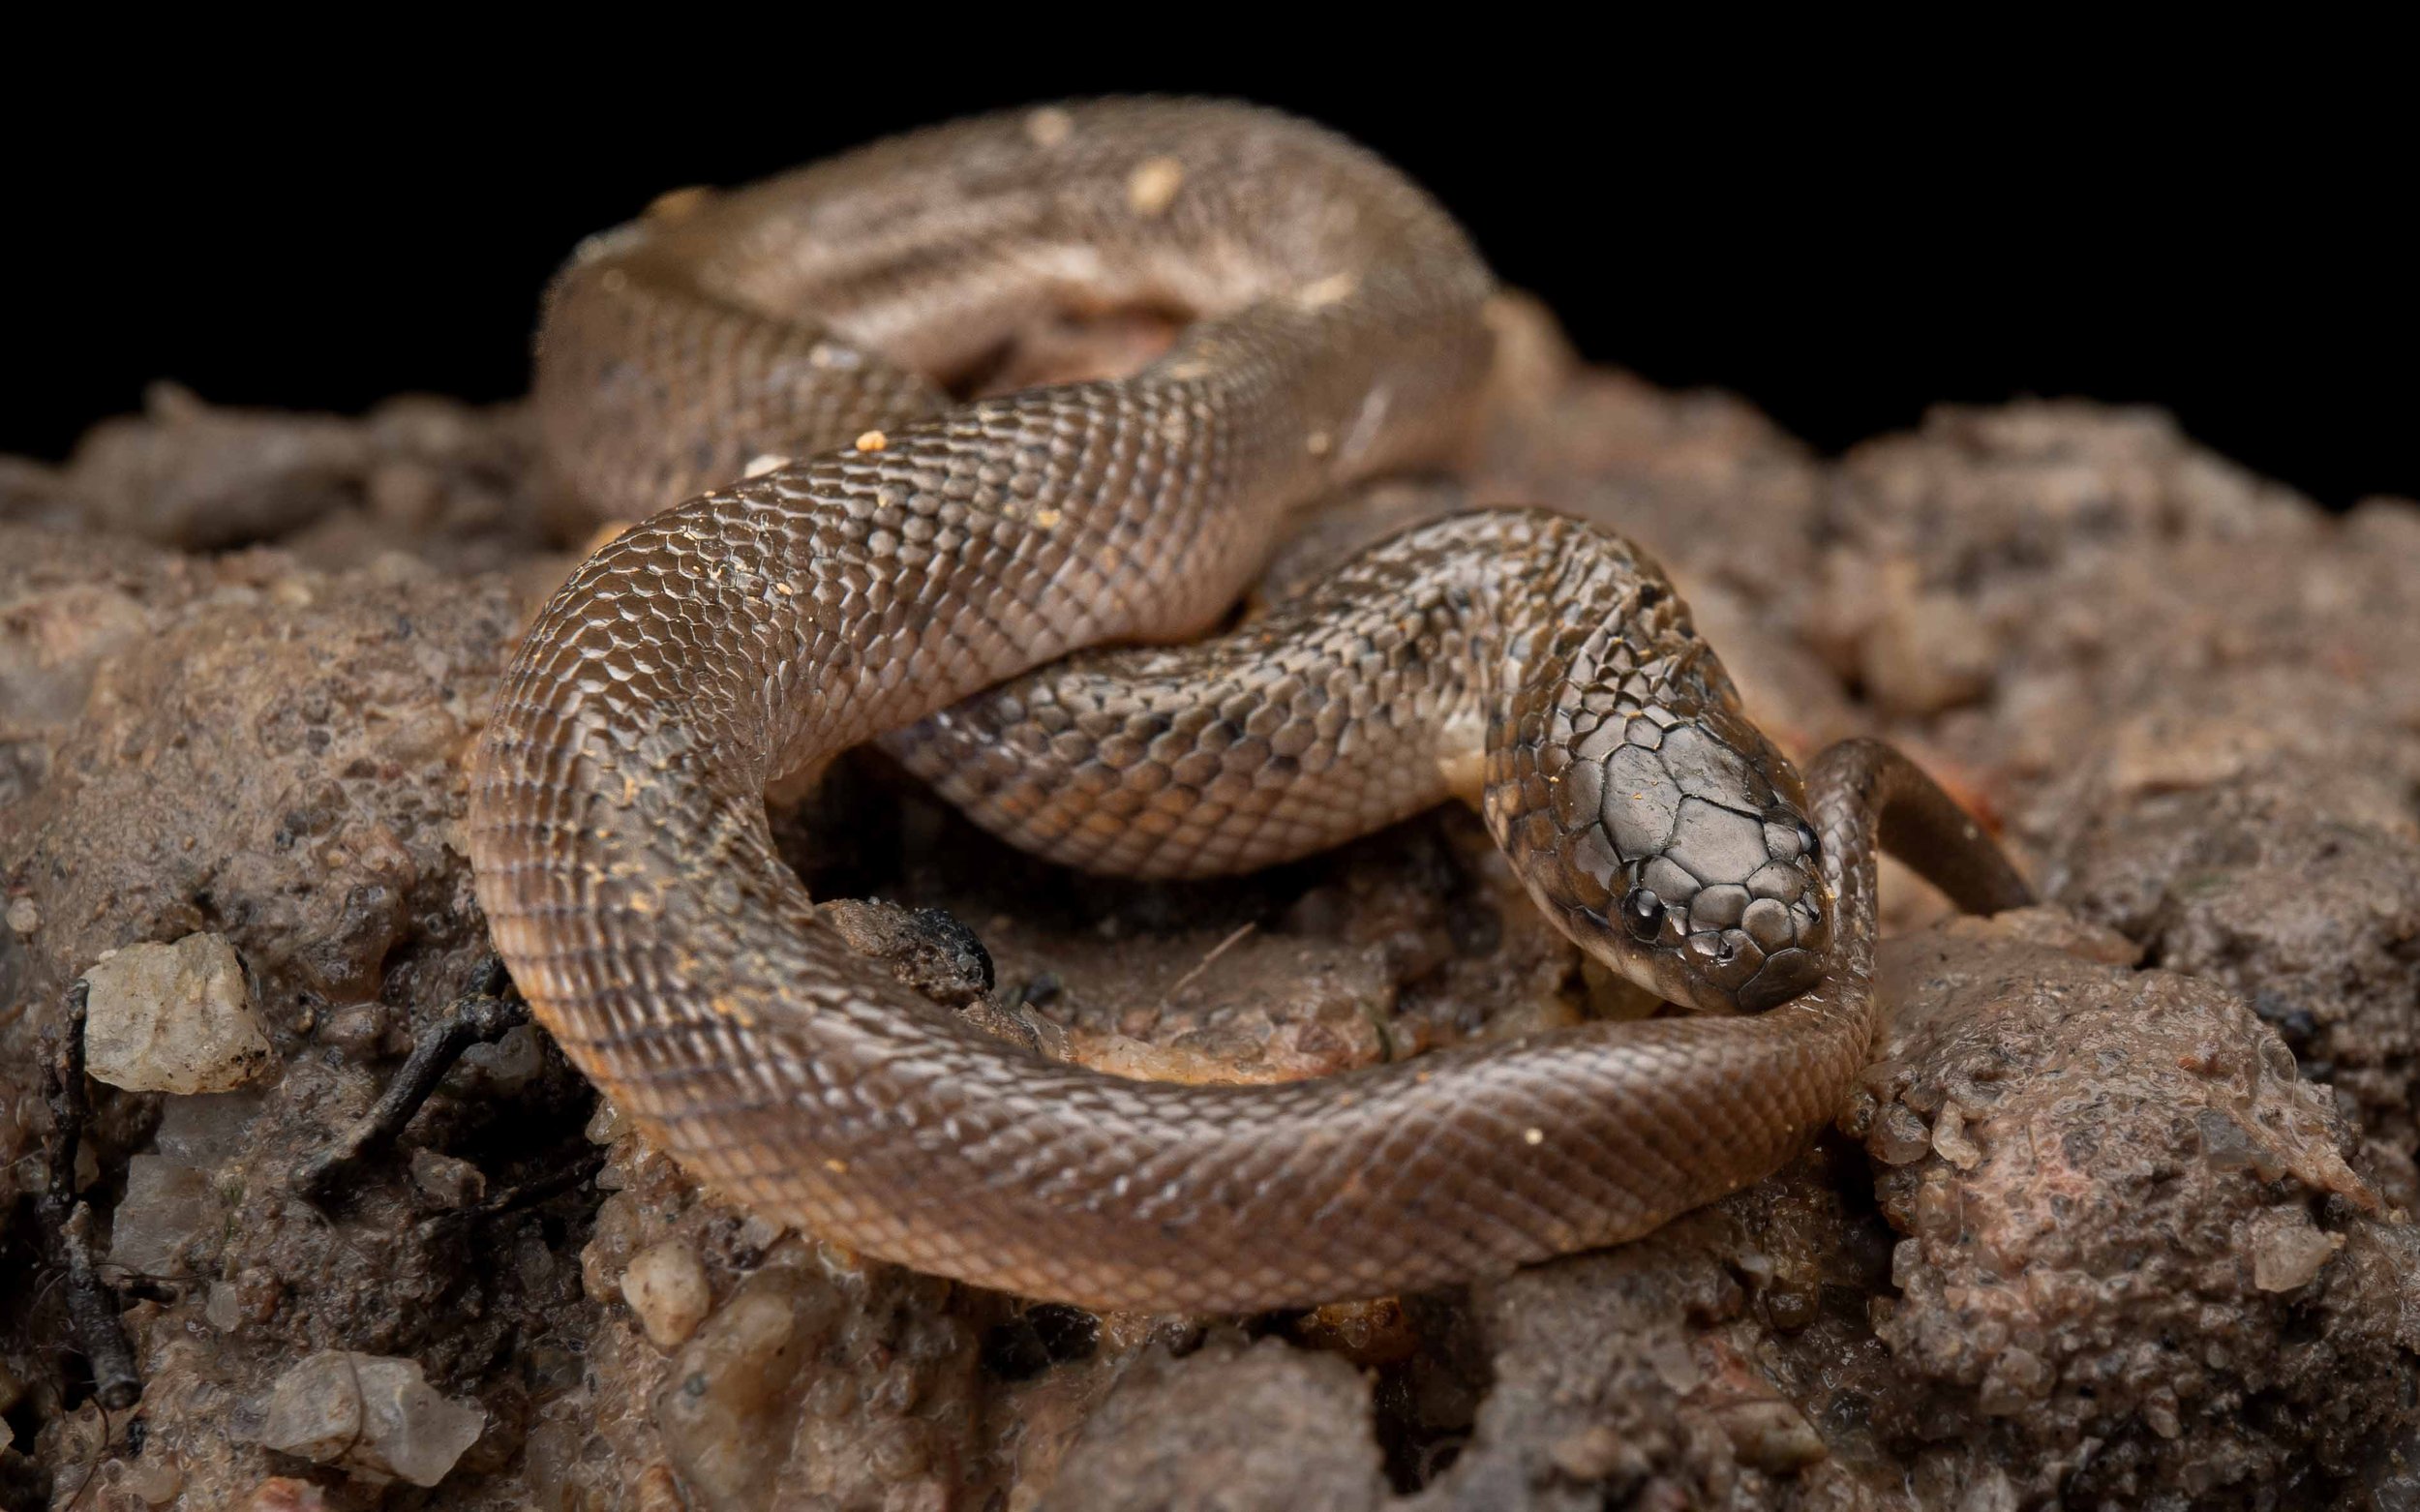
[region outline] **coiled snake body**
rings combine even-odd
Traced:
[[[1652,563],[1588,526],[1528,510],[1461,516],[1401,535],[1239,633],[1196,648],[1099,652],[999,685],[1084,647],[1186,641],[1235,601],[1292,510],[1357,478],[1437,460],[1456,442],[1486,363],[1486,271],[1443,212],[1376,160],[1312,127],[1230,105],[1114,102],[973,122],[906,137],[597,239],[557,282],[542,334],[537,398],[556,466],[608,510],[640,515],[707,484],[756,474],[654,514],[583,564],[528,633],[476,758],[469,830],[480,898],[513,976],[566,1052],[666,1150],[738,1201],[876,1255],[1026,1295],[1137,1309],[1241,1311],[1426,1287],[1630,1236],[1770,1172],[1832,1114],[1869,1045],[1875,831],[1975,908],[2020,902],[2024,886],[1951,802],[1881,746],[1837,747],[1805,784],[1740,713],[1734,689]],[[1161,876],[1241,869],[1315,849],[1473,788],[1531,894],[1580,945],[1671,1000],[1763,1013],[1588,1026],[1290,1085],[1220,1087],[1135,1082],[1055,1062],[974,1029],[848,951],[774,854],[762,803],[767,785],[882,736],[983,822],[1062,861]],[[1172,350],[1133,376],[953,405],[929,377],[977,371],[1038,307],[1178,310],[1195,317]]]

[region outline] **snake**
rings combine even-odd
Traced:
[[[1435,1288],[1634,1237],[1775,1171],[1838,1112],[1875,1037],[1876,852],[1887,846],[1978,912],[2027,902],[2026,885],[1977,823],[1908,760],[1871,741],[1835,746],[1801,773],[1757,727],[1666,576],[1639,548],[1584,522],[1533,507],[1473,511],[1411,529],[1242,624],[1221,627],[1292,519],[1356,482],[1451,466],[1488,375],[1491,273],[1451,216],[1375,154],[1297,118],[1221,101],[1107,100],[982,117],[906,135],[734,192],[682,194],[582,246],[547,291],[532,392],[551,469],[603,514],[640,520],[575,568],[525,632],[471,758],[467,846],[495,946],[543,1026],[627,1119],[719,1196],[832,1244],[970,1285],[1094,1308],[1236,1314]],[[1308,853],[1457,796],[1474,801],[1530,898],[1588,954],[1692,1014],[1575,1024],[1282,1084],[1181,1084],[1126,1078],[1049,1057],[929,1000],[850,947],[774,850],[766,791],[878,740],[987,828],[1067,865],[1151,877],[1233,873]],[[1080,319],[1140,311],[1175,324],[1174,342],[1131,373],[983,393],[1039,309]]]

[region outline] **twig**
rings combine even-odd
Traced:
[[[414,1049],[369,1111],[326,1147],[298,1163],[288,1179],[294,1191],[316,1203],[358,1171],[365,1162],[393,1142],[466,1048],[475,1043],[490,1043],[529,1019],[529,1006],[510,983],[500,960],[492,956],[475,973],[469,988],[415,1041]]]
[[[1225,953],[1251,934],[1256,929],[1256,922],[1248,922],[1233,931],[1209,951],[1195,965],[1161,995],[1157,1008],[1164,1008],[1200,978]]]
[[[54,1126],[49,1154],[48,1188],[42,1206],[52,1246],[65,1274],[65,1300],[70,1321],[92,1372],[96,1399],[106,1411],[128,1408],[140,1399],[143,1385],[120,1319],[120,1297],[100,1280],[91,1255],[92,1209],[76,1197],[76,1173],[81,1138],[91,1114],[85,1084],[84,1040],[89,985],[80,978],[69,989],[61,1040],[44,1067],[44,1097]]]
[[[596,1175],[606,1163],[609,1151],[590,1144],[558,1168],[469,1207],[435,1215],[421,1222],[420,1232],[431,1235],[449,1224],[482,1221],[535,1205],[575,1189]]]

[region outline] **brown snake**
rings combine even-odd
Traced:
[[[1381,163],[1317,129],[1232,105],[1116,102],[981,120],[901,138],[597,238],[557,282],[542,333],[537,396],[556,466],[604,508],[638,515],[714,481],[758,474],[654,514],[588,559],[544,610],[516,657],[476,760],[469,830],[480,898],[513,976],[564,1049],[662,1148],[751,1209],[877,1255],[1010,1291],[1107,1307],[1234,1312],[1433,1286],[1629,1237],[1770,1172],[1833,1114],[1870,1045],[1876,834],[1974,909],[2023,902],[2025,887],[1954,803],[1883,746],[1836,746],[1806,784],[1754,728],[1660,572],[1629,546],[1583,524],[1529,510],[1464,516],[1411,530],[1226,639],[1180,650],[1099,652],[995,686],[1087,646],[1186,641],[1230,608],[1295,509],[1358,478],[1439,461],[1456,441],[1487,361],[1486,271],[1449,218]],[[1760,1013],[1588,1025],[1290,1085],[1178,1087],[1057,1063],[979,1031],[847,950],[772,850],[763,793],[850,745],[882,737],[985,824],[1071,863],[1167,876],[1242,869],[1327,844],[1473,789],[1531,894],[1581,946],[1671,1000]],[[1039,309],[1179,311],[1194,318],[1172,350],[1133,375],[953,405],[927,374],[968,382]]]

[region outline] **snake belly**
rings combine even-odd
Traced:
[[[2021,902],[2025,889],[1953,803],[1880,746],[1838,747],[1800,782],[1752,725],[1653,565],[1589,527],[1527,510],[1443,522],[1380,548],[1325,601],[1358,630],[1312,615],[1199,650],[1258,699],[1186,730],[1187,751],[1160,761],[1148,726],[1067,716],[1086,773],[1013,816],[988,792],[1003,829],[1048,807],[1062,838],[1154,812],[1163,870],[1232,868],[1348,833],[1482,778],[1488,821],[1538,898],[1584,946],[1663,951],[1644,972],[1672,996],[1792,999],[1757,1015],[1593,1025],[1283,1086],[1177,1086],[1129,1080],[1052,1061],[975,1029],[848,951],[773,851],[766,787],[880,736],[932,752],[949,733],[894,734],[1083,647],[1189,641],[1244,590],[1291,511],[1358,479],[1440,461],[1465,428],[1487,364],[1487,270],[1444,213],[1372,156],[1306,124],[1215,102],[1112,102],[978,120],[902,138],[596,238],[550,290],[536,393],[550,458],[606,513],[641,514],[714,481],[754,473],[656,512],[585,561],[539,616],[510,665],[474,761],[468,831],[478,893],[512,977],[569,1057],[656,1143],[732,1200],[871,1255],[1004,1290],[1104,1308],[1236,1312],[1429,1287],[1633,1236],[1771,1171],[1833,1114],[1870,1043],[1875,830],[1971,907]],[[1180,310],[1192,318],[1171,350],[1132,376],[952,404],[942,383],[977,371],[1036,307]],[[1656,721],[1677,816],[1650,844],[1623,828],[1601,780],[1635,753]]]

